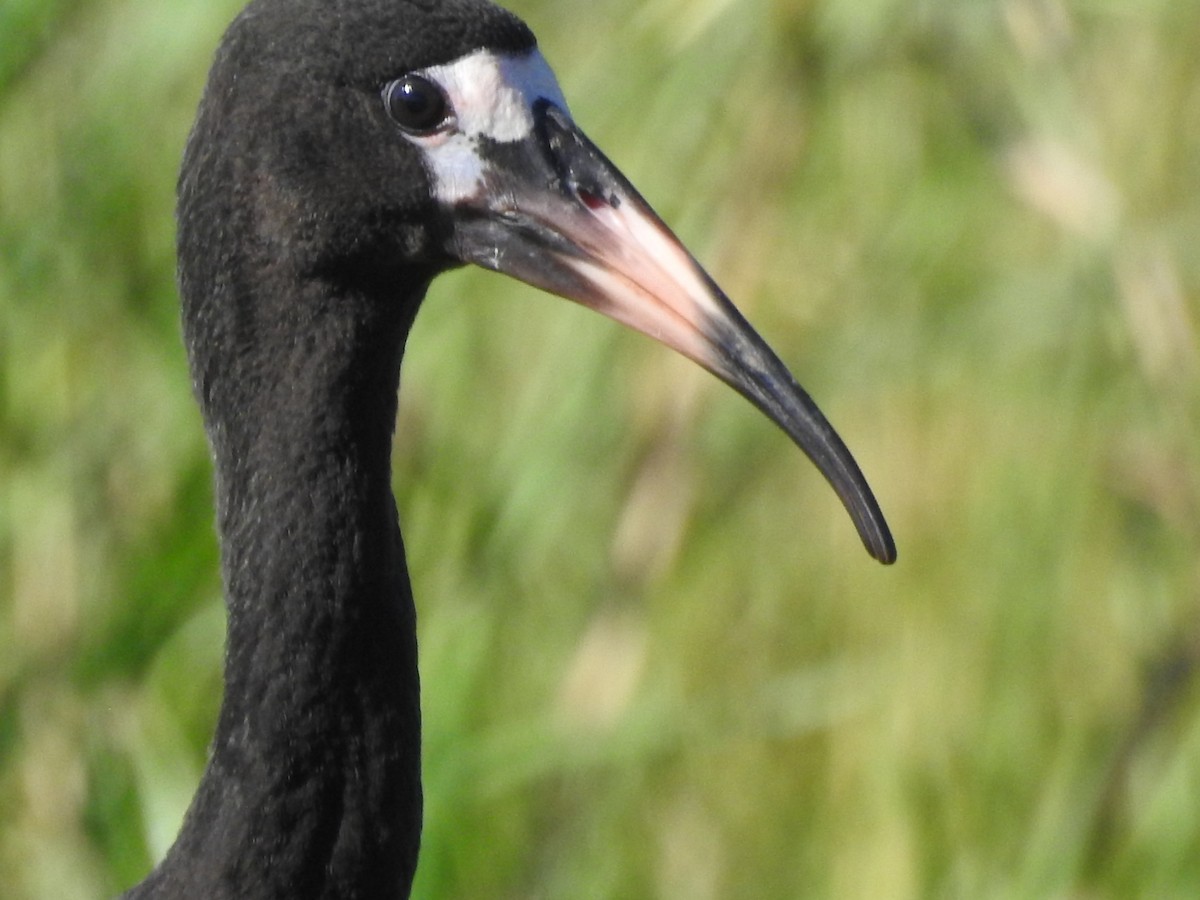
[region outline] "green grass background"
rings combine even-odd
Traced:
[[[1189,0],[513,0],[535,29],[580,122],[656,206],[815,395],[861,461],[896,532],[901,560],[890,570],[870,561],[828,487],[784,437],[734,393],[662,348],[587,311],[483,272],[456,272],[435,284],[408,346],[395,453],[396,488],[421,615],[427,816],[418,898],[1067,898],[1200,897],[1200,340],[1200,5]],[[139,879],[168,846],[196,782],[219,701],[223,627],[207,453],[178,335],[171,212],[177,163],[213,49],[238,0],[0,0],[0,897],[103,898]]]

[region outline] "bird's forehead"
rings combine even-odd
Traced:
[[[524,53],[502,53],[481,48],[452,62],[427,68],[419,73],[438,83],[444,90],[457,119],[457,131],[470,138],[484,137],[503,143],[521,140],[529,134],[534,124],[532,108],[536,100],[545,99],[566,111],[567,107],[555,75],[538,50],[534,49]]]

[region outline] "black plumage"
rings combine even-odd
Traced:
[[[254,0],[232,25],[220,46],[185,154],[178,196],[178,250],[184,338],[214,457],[228,622],[225,693],[208,765],[176,842],[165,859],[128,897],[396,898],[407,895],[416,865],[421,821],[420,718],[414,608],[390,484],[389,462],[401,357],[410,326],[431,279],[452,266],[475,261],[613,313],[605,286],[580,273],[584,256],[613,266],[598,219],[629,216],[674,240],[605,158],[577,130],[552,97],[530,94],[528,135],[509,141],[502,120],[487,135],[463,138],[485,173],[464,188],[429,161],[452,124],[431,132],[399,125],[385,95],[398,78],[417,71],[419,91],[439,77],[428,71],[484,50],[502,59],[525,59],[535,50],[533,35],[517,17],[480,0]],[[662,269],[647,261],[650,281],[682,277],[688,291],[706,293],[696,313],[686,298],[658,315],[681,335],[673,344],[737,387],[795,436],[843,495],[873,554],[888,562],[894,555],[890,537],[862,476],[828,424],[710,281],[684,254]]]

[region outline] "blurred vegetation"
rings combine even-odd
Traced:
[[[419,898],[1200,897],[1200,340],[1200,4],[1178,0],[601,0],[585,4],[513,1],[535,28],[580,121],[674,226],[815,395],[857,454],[896,530],[901,560],[890,570],[869,561],[830,491],[798,452],[742,399],[663,349],[586,311],[484,273],[458,272],[436,283],[409,344],[395,454],[397,495],[422,617],[427,816]],[[223,626],[207,454],[177,332],[172,211],[175,170],[212,51],[239,0],[0,0],[0,894],[11,900],[105,897],[139,879],[168,846],[200,772],[219,699]]]

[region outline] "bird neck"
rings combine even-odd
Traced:
[[[188,336],[190,346],[227,348],[191,359],[217,466],[218,519],[228,611],[225,692],[209,763],[177,843],[160,869],[164,896],[274,896],[277,887],[291,897],[406,897],[416,863],[421,818],[419,689],[414,608],[390,483],[390,458],[401,352],[412,316],[427,281],[404,303],[383,303],[368,293],[298,282],[290,292],[291,315],[221,317],[185,306],[185,328],[222,332]]]

